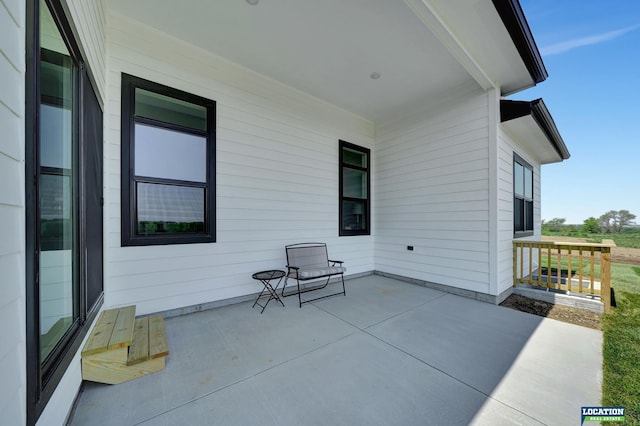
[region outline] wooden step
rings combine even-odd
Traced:
[[[134,365],[149,360],[167,356],[169,352],[168,347],[164,322],[162,315],[155,315],[148,317],[137,318],[135,322],[135,331],[132,344],[129,350],[127,364]]]
[[[115,360],[109,361],[103,358],[94,358],[102,354],[92,355],[82,358],[82,373],[83,379],[96,382],[110,384],[118,384],[160,371],[165,368],[165,357],[158,358],[142,362],[135,365],[128,365],[120,360]],[[127,353],[124,351],[124,358],[127,359]],[[123,349],[122,347],[116,351]]]
[[[157,315],[135,318],[135,306],[106,310],[102,312],[82,352],[82,373],[83,379],[102,383],[117,384],[162,370],[165,366],[165,358],[169,353],[164,322],[162,315]]]
[[[130,346],[133,338],[135,314],[135,305],[125,307],[107,310],[102,312],[85,345],[82,352],[82,356],[90,355],[105,352],[109,350]]]

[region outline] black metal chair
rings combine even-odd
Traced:
[[[317,300],[342,294],[346,296],[346,292],[343,273],[347,270],[343,265],[343,261],[329,259],[328,255],[326,243],[300,243],[285,246],[287,261],[287,273],[281,293],[283,297],[287,297],[297,294],[299,299],[299,306]],[[342,286],[342,291],[306,300],[302,300],[301,293],[323,289],[329,284],[331,278],[339,275]],[[287,286],[287,282],[289,278],[296,279],[297,291],[293,291],[288,294],[284,294]],[[321,279],[326,278],[324,284],[302,288],[301,282]]]

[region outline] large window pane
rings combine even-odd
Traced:
[[[342,222],[344,230],[365,230],[367,221],[366,212],[366,201],[360,201],[344,200],[342,207]]]
[[[137,210],[138,230],[139,235],[174,233],[204,233],[204,215],[205,193],[204,188],[146,183],[137,183],[137,196],[138,206]]]
[[[63,169],[71,169],[72,153],[71,139],[72,125],[72,114],[70,108],[64,108],[57,106],[42,104],[40,110],[40,119],[42,132],[41,137],[40,161],[42,166]]]
[[[353,198],[367,198],[367,173],[362,171],[344,168],[343,173],[343,196]]]
[[[40,316],[40,364],[45,364],[78,315],[79,311],[77,285],[77,204],[77,178],[76,161],[77,147],[74,141],[76,126],[74,115],[76,111],[74,77],[77,69],[74,65],[61,35],[46,4],[40,1],[41,52],[40,75],[40,133],[39,151],[40,165],[38,185],[39,199],[38,217],[40,228],[39,276]]]
[[[525,198],[532,199],[533,197],[533,172],[530,168],[525,168],[524,171],[524,194]]]
[[[524,200],[518,198],[514,198],[514,231],[519,232],[524,231]]]
[[[349,148],[343,148],[343,163],[349,164],[361,167],[367,167],[367,154],[362,152],[357,151]]]
[[[198,182],[206,182],[207,160],[206,150],[207,142],[205,137],[197,136],[167,129],[135,123],[135,175],[140,176]]]
[[[40,178],[40,240],[41,250],[45,251],[50,250],[70,250],[72,247],[72,241],[70,237],[73,233],[72,200],[71,176],[48,174],[41,173]]]
[[[142,89],[136,87],[135,94],[135,115],[141,117],[153,119],[198,130],[205,131],[207,123],[206,120],[207,112],[205,107]]]
[[[533,213],[533,202],[531,201],[526,201],[525,204],[525,230],[528,231],[533,231],[534,226]]]
[[[520,196],[524,196],[524,167],[520,164],[516,162],[514,165],[514,190],[515,194]]]

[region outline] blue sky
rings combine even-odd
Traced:
[[[522,6],[549,74],[548,79],[535,87],[511,96],[510,99],[523,100],[544,99],[571,154],[571,158],[561,163],[542,166],[542,219],[566,218],[567,223],[581,224],[590,216],[598,217],[610,210],[626,209],[637,216],[636,222],[640,225],[640,0],[520,0]]]

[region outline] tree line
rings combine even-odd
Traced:
[[[595,234],[606,233],[610,234],[622,232],[623,228],[635,224],[636,216],[627,210],[611,210],[597,218],[591,217],[585,219],[580,230],[585,233],[591,233]],[[565,225],[566,218],[554,218],[548,221],[542,220],[542,229],[554,232],[559,232],[569,225]]]

